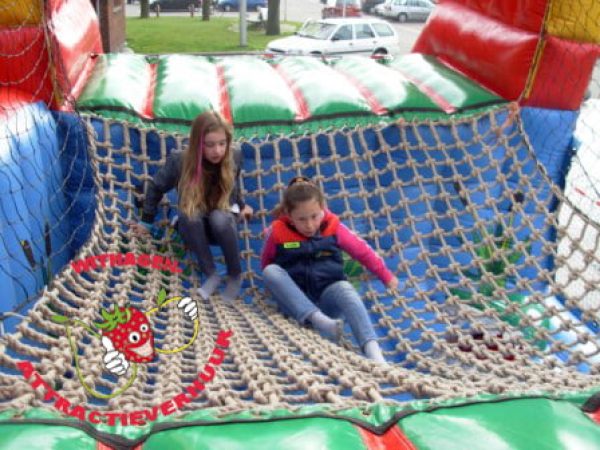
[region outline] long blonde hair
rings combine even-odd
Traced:
[[[229,210],[229,199],[234,186],[235,179],[232,146],[232,127],[217,112],[207,111],[196,117],[192,123],[189,140],[188,148],[183,157],[181,175],[178,186],[180,210],[190,218],[199,213],[209,212],[209,207],[207,195],[210,189],[217,189],[218,197],[216,204],[216,209]],[[205,170],[203,154],[204,141],[206,134],[221,130],[226,133],[227,150],[219,166],[219,171],[216,184],[210,178]]]

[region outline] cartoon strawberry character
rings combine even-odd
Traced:
[[[101,314],[105,321],[101,323],[94,324],[102,330],[102,340],[103,344],[108,351],[112,343],[112,350],[122,354],[127,361],[138,363],[145,363],[150,362],[155,358],[154,336],[148,320],[145,314],[132,306],[120,307],[113,306],[113,311],[102,310]]]

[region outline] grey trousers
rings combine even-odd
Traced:
[[[191,218],[181,213],[178,224],[178,230],[188,248],[196,255],[201,272],[207,276],[212,275],[216,270],[212,253],[209,246],[216,244],[221,248],[227,268],[227,274],[231,277],[237,277],[241,275],[241,263],[236,220],[233,213],[220,210],[214,210],[209,213]]]

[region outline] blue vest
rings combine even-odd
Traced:
[[[323,291],[334,282],[347,279],[344,274],[342,252],[338,246],[336,234],[339,223],[338,217],[328,211],[321,225],[320,235],[312,237],[307,237],[298,232],[291,223],[288,217],[283,216],[273,222],[272,231],[272,237],[276,245],[275,263],[285,269],[300,288],[314,302],[318,302]]]

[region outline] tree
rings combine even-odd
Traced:
[[[280,0],[268,0],[268,15],[266,27],[266,35],[280,35]]]
[[[205,21],[209,21],[210,19],[210,15],[211,1],[213,0],[203,0],[201,6],[202,4],[202,20]]]
[[[148,18],[149,16],[149,0],[140,0],[140,18]]]

